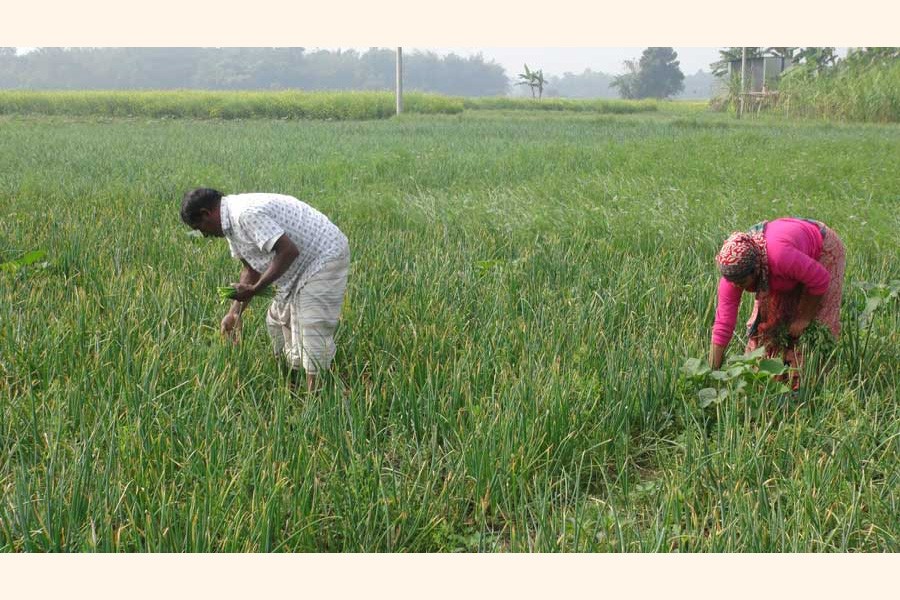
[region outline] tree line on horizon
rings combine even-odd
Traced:
[[[63,90],[139,90],[196,89],[219,90],[392,90],[395,84],[395,50],[386,48],[372,48],[363,52],[352,50],[307,50],[301,47],[295,48],[38,48],[25,54],[17,54],[15,48],[0,48],[0,89]],[[404,86],[407,90],[439,93],[458,96],[501,96],[528,92],[513,85],[512,76],[502,66],[478,54],[468,57],[451,54],[440,56],[432,52],[415,51],[404,55]],[[561,76],[548,76],[545,97],[592,98],[611,98],[621,95],[614,84],[616,76],[587,69],[581,73],[566,72]],[[710,98],[717,80],[710,73],[700,71],[684,77],[684,98]]]
[[[310,52],[299,48],[40,48],[18,56],[14,48],[0,48],[0,88],[44,90],[161,90],[184,89],[226,90],[385,90],[394,88],[396,59],[394,49],[373,48],[361,53],[354,50],[318,50]],[[404,85],[406,89],[464,96],[488,96],[506,94],[509,82],[502,66],[485,60],[481,55],[466,57],[450,54],[442,57],[432,52],[414,52],[404,55]]]

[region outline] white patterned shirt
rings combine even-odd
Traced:
[[[285,233],[297,248],[300,253],[284,274],[275,281],[277,300],[284,301],[303,286],[324,264],[349,252],[349,245],[346,236],[323,214],[292,196],[270,193],[248,193],[222,196],[220,210],[222,227],[233,257],[244,260],[257,272],[262,273],[268,268],[275,256],[273,248],[277,240]]]

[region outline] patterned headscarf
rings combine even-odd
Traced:
[[[716,256],[716,260],[719,270],[723,277],[732,282],[740,281],[750,275],[756,275],[756,290],[764,292],[768,290],[768,265],[765,240],[762,228],[755,228],[749,232],[734,232],[725,241],[720,251]]]

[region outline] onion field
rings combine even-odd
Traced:
[[[900,551],[900,159],[900,126],[734,118],[694,106],[660,102],[655,111],[483,110],[354,121],[7,114],[0,116],[0,549],[4,551],[135,552],[795,552]],[[708,352],[717,278],[714,255],[729,232],[787,214],[820,219],[840,234],[847,248],[842,339],[803,374],[804,388],[795,396],[767,387],[704,404],[681,367]],[[194,237],[179,219],[180,196],[197,185],[229,192],[270,191],[295,195],[328,215],[349,237],[353,261],[333,372],[317,395],[293,391],[270,351],[260,298],[247,310],[241,345],[224,344],[217,329],[227,307],[216,292],[240,272],[224,241]],[[740,326],[729,351],[740,355],[745,339]],[[745,295],[739,324],[748,316],[752,299]]]

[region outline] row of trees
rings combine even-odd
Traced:
[[[304,48],[40,48],[23,55],[17,55],[14,48],[0,48],[0,88],[55,89],[173,89],[194,88],[218,90],[255,89],[284,89],[373,90],[393,88],[395,75],[395,55],[393,49],[373,48],[365,52],[320,50],[308,53]],[[450,54],[442,57],[430,52],[414,52],[403,57],[406,89],[464,96],[506,95],[510,85],[503,67],[478,55],[467,57]]]
[[[309,52],[302,48],[40,48],[19,56],[13,48],[0,48],[0,88],[53,89],[179,89],[188,88],[233,90],[240,89],[292,89],[365,90],[392,89],[394,82],[395,57],[393,49],[372,48],[365,52],[320,50]],[[615,87],[625,98],[666,97],[676,94],[684,87],[677,85],[683,80],[673,48],[647,48],[640,60],[625,62],[629,72],[619,77],[587,71],[579,75],[567,73],[562,77],[545,77],[542,69],[525,68],[516,85],[526,86],[533,97],[540,99],[548,89],[553,96],[580,97],[608,97],[615,94]],[[451,54],[442,57],[430,52],[413,52],[405,57],[405,84],[407,89],[465,96],[486,96],[505,95],[511,87],[503,67],[478,55],[466,58]]]

